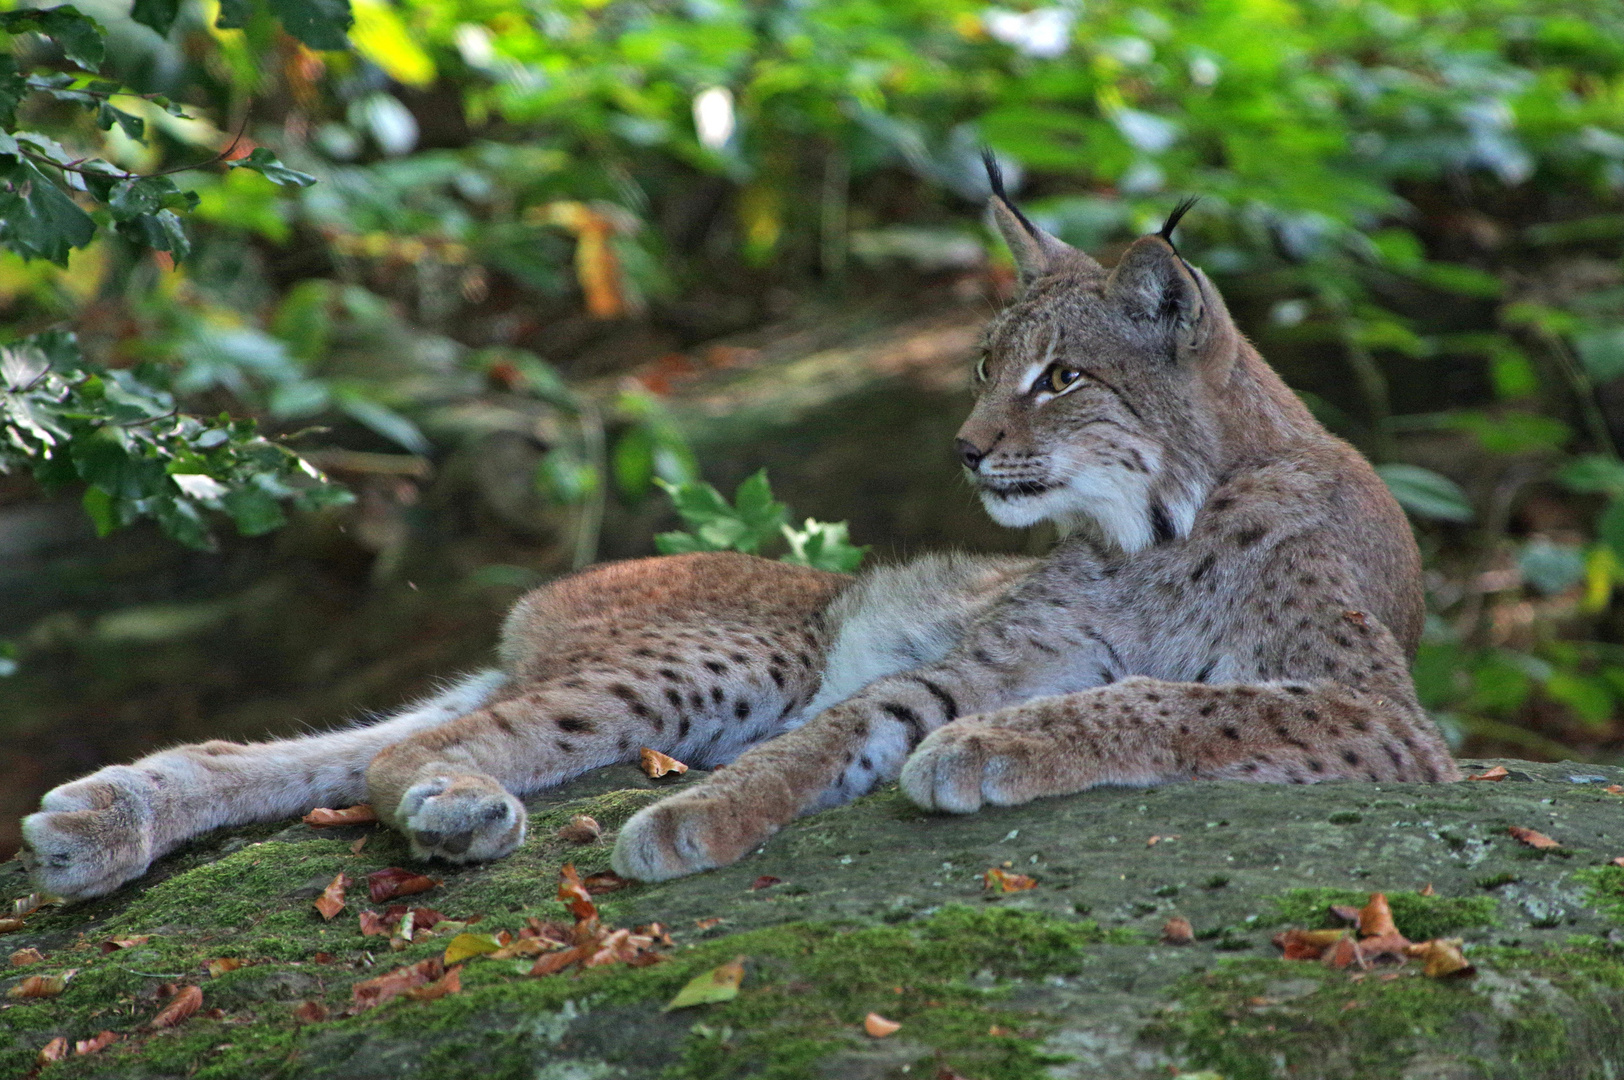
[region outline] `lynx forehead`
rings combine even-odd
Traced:
[[[1225,778],[1301,784],[1334,779],[1433,782],[1459,779],[1443,741],[1416,700],[1407,669],[1422,623],[1419,559],[1406,519],[1366,461],[1319,426],[1234,326],[1215,287],[1171,246],[1172,224],[1134,243],[1111,270],[1036,228],[1007,201],[995,169],[991,211],[1016,260],[1022,294],[989,328],[976,375],[976,402],[955,447],[992,516],[1010,526],[1055,520],[1064,538],[1043,560],[930,556],[852,578],[722,552],[599,565],[521,599],[504,626],[499,668],[465,677],[432,699],[365,726],[275,743],[180,746],[55,788],[24,822],[25,858],[41,887],[68,898],[101,895],[142,874],[152,861],[204,830],[366,800],[408,837],[416,856],[463,862],[500,858],[524,842],[527,817],[519,796],[653,748],[697,765],[729,768],[640,812],[620,831],[613,860],[619,873],[652,881],[736,861],[797,815],[848,800],[893,777],[919,806],[956,813],[1096,787]]]

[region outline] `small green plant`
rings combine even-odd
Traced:
[[[698,481],[674,484],[661,480],[655,481],[670,495],[680,516],[692,531],[662,533],[655,537],[656,548],[663,554],[732,550],[753,554],[781,535],[790,547],[780,561],[825,570],[848,573],[858,567],[869,548],[850,544],[846,523],[821,522],[808,518],[800,531],[788,526],[789,507],[773,498],[766,471],[762,469],[738,485],[732,505],[710,484]]]

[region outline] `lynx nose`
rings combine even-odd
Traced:
[[[971,442],[963,438],[956,438],[954,446],[961,460],[969,470],[975,471],[980,462],[985,458],[986,452],[979,449]]]

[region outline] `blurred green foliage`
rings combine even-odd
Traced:
[[[1077,245],[1105,250],[1155,226],[1180,195],[1203,196],[1181,233],[1185,253],[1215,276],[1248,326],[1328,425],[1367,452],[1418,523],[1434,611],[1416,671],[1425,701],[1454,733],[1550,753],[1555,740],[1595,751],[1624,739],[1624,627],[1614,595],[1624,569],[1624,269],[1624,5],[1614,0],[1107,0],[1004,7],[966,0],[403,0],[137,1],[133,20],[110,1],[89,11],[109,29],[105,64],[79,26],[14,12],[11,72],[31,80],[6,131],[0,298],[14,339],[66,321],[77,326],[92,370],[152,379],[187,410],[257,417],[272,439],[324,424],[334,443],[428,455],[518,419],[518,398],[549,409],[548,448],[534,484],[551,501],[583,509],[574,559],[591,559],[605,499],[638,504],[660,479],[675,495],[695,545],[762,543],[784,524],[766,490],[729,504],[707,486],[653,394],[589,391],[569,373],[565,330],[596,320],[680,322],[690,343],[765,321],[774,289],[810,292],[1004,259],[980,223],[980,146],[995,150],[1035,221]],[[143,177],[221,152],[243,116],[245,157],[120,188],[77,184],[61,165],[95,159]],[[798,560],[851,559],[845,538],[812,524],[787,539]]]

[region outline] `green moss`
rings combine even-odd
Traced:
[[[1473,1075],[1512,1078],[1605,1075],[1607,1061],[1618,1061],[1624,1042],[1615,1018],[1624,1001],[1624,968],[1615,949],[1595,942],[1550,952],[1485,948],[1471,951],[1473,962],[1496,977],[1492,980],[1429,980],[1411,966],[1390,981],[1368,975],[1361,979],[1311,963],[1251,959],[1226,962],[1213,971],[1183,979],[1173,996],[1175,1002],[1147,1034],[1184,1057],[1187,1067],[1209,1068],[1230,1080],[1261,1080],[1282,1075],[1309,1075],[1327,1080],[1409,1075],[1413,1060],[1453,1064]]]
[[[1495,898],[1481,896],[1458,898],[1437,896],[1425,897],[1414,891],[1386,893],[1398,930],[1411,940],[1422,941],[1471,928],[1497,925]],[[1336,905],[1362,907],[1368,902],[1371,893],[1347,889],[1309,888],[1291,890],[1269,901],[1271,909],[1259,921],[1259,925],[1289,925],[1316,927],[1329,924],[1329,907]]]
[[[1574,878],[1587,887],[1587,901],[1614,922],[1624,923],[1624,867],[1606,865],[1584,868],[1575,872]]]

